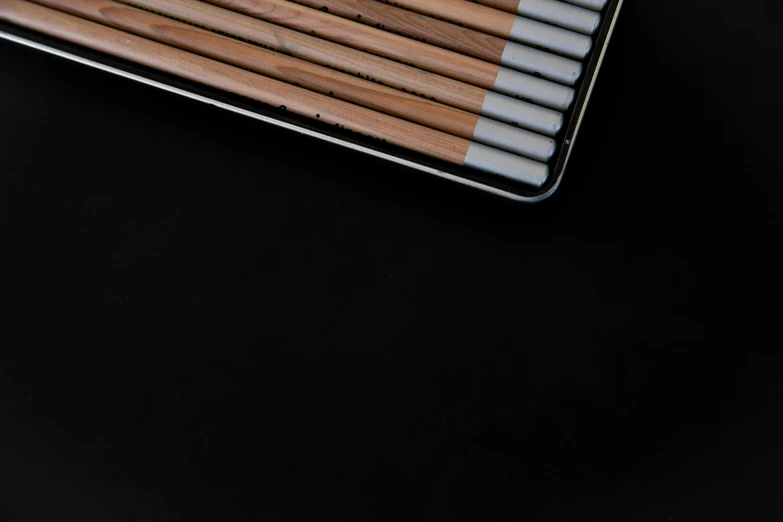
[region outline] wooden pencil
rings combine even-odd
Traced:
[[[545,22],[585,34],[593,34],[600,25],[601,16],[598,12],[557,0],[475,0],[477,3],[500,10]]]
[[[194,0],[122,0],[123,3],[136,6],[213,30],[235,36],[292,56],[349,73],[461,109],[525,128],[549,136],[554,136],[562,126],[563,114],[556,111],[389,60],[228,10]]]
[[[580,62],[488,34],[373,0],[295,0],[295,2],[364,24],[373,26],[477,58],[484,61],[500,65],[569,85],[573,85],[581,75],[582,67]]]
[[[32,0],[37,3],[175,47],[234,65],[289,83],[440,130],[447,133],[541,161],[548,161],[554,153],[556,147],[554,139],[450,107],[343,73],[223,36],[110,0]]]
[[[291,112],[313,118],[425,154],[456,165],[463,165],[540,187],[549,175],[547,165],[348,103],[275,80],[207,58],[165,45],[23,0],[0,0],[0,20],[14,24],[193,81],[260,101],[274,107],[284,107]]]
[[[392,59],[432,72],[491,90],[518,97],[531,102],[558,110],[567,110],[574,98],[574,92],[572,88],[461,54],[338,17],[285,0],[205,0],[213,5],[246,14],[256,18]],[[135,4],[134,0],[127,3]],[[511,16],[507,13],[498,13]]]
[[[589,36],[520,16],[463,0],[382,0],[387,3],[464,26],[503,38],[549,50],[576,59],[584,59],[592,47],[592,40]]]

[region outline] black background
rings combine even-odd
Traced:
[[[777,125],[781,112],[779,2],[626,2],[563,185],[554,197],[538,207],[518,207],[438,180],[8,43],[0,43],[0,191],[4,301],[0,391],[0,520],[276,520],[297,521],[510,520],[557,521],[780,520],[783,459],[779,262],[783,201]]]

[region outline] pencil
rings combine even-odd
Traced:
[[[568,57],[581,60],[585,58],[592,46],[592,40],[589,36],[520,16],[463,0],[382,0],[387,3],[497,36],[561,54]]]
[[[545,22],[585,34],[593,34],[600,24],[601,17],[600,13],[557,0],[476,0],[477,3],[490,7]]]
[[[432,72],[504,94],[516,96],[531,102],[561,111],[567,110],[574,98],[574,90],[569,87],[434,46],[338,17],[284,0],[205,0],[210,4],[249,15],[253,17],[348,46],[395,60]],[[499,13],[512,17],[509,13]]]
[[[474,57],[487,62],[500,65],[569,85],[573,85],[581,75],[582,67],[580,62],[491,35],[373,0],[295,0],[295,2],[364,24],[390,31],[434,45]]]
[[[428,100],[343,73],[197,28],[109,0],[32,0],[37,3],[175,47],[234,65],[292,84],[440,130],[450,134],[542,161],[548,161],[554,153],[556,145],[553,139]]]
[[[23,0],[0,0],[0,20],[14,24],[190,80],[257,100],[274,107],[284,107],[291,112],[313,118],[388,142],[453,164],[466,166],[536,186],[541,186],[549,176],[547,165],[351,104],[334,98],[315,93],[232,66],[174,48]]]
[[[554,136],[561,128],[564,118],[562,113],[412,67],[350,48],[195,0],[121,0],[125,3],[149,10],[199,26],[238,37],[274,50],[383,84],[438,102],[528,129],[549,136]]]

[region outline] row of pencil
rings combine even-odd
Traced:
[[[591,50],[593,33],[598,29],[605,0],[480,0],[476,3],[460,0],[147,0],[0,0],[1,20],[229,92],[235,93],[444,160],[535,186],[543,186],[550,172],[547,163],[557,150],[556,139],[575,97],[574,86],[582,75],[582,61]]]

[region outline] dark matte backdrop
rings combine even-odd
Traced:
[[[779,3],[776,2],[627,2],[564,183],[556,197],[535,208],[518,208],[400,168],[12,45],[0,43],[0,138],[3,335],[0,363],[0,519],[7,521],[207,520],[236,521],[626,521],[780,520],[783,458],[779,264],[782,179],[775,137],[782,97],[771,73],[780,66]]]

